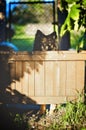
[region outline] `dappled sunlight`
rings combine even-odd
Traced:
[[[26,103],[32,104],[36,104],[36,101],[32,100],[34,99],[29,98],[28,94],[32,93],[33,95],[33,89],[31,90],[32,87],[33,87],[34,73],[36,71],[38,72],[40,68],[41,67],[38,67],[43,65],[43,61],[45,58],[45,54],[37,55],[38,54],[34,54],[38,52],[34,52],[33,54],[26,52],[24,52],[24,54],[20,52],[15,53],[11,52],[10,54],[10,52],[2,51],[0,55],[0,86],[0,104],[7,103],[17,103],[28,104]],[[30,79],[30,76],[33,76],[33,79]],[[33,85],[31,86],[29,85]]]
[[[0,57],[0,79],[1,77],[0,84],[0,97],[1,95],[0,102],[3,103],[24,103],[22,104],[33,103],[44,104],[59,103],[66,102],[67,100],[71,100],[77,97],[76,96],[75,90],[81,91],[83,89],[84,85],[84,60],[86,59],[85,55],[86,56],[85,52],[78,53],[74,51],[75,52],[67,51],[68,52],[63,51],[58,53],[57,51],[43,51],[45,52],[40,51],[36,51],[31,53],[27,52],[21,52],[9,53],[1,54]],[[83,59],[83,60],[80,59],[84,58]]]

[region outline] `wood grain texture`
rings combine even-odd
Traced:
[[[62,51],[56,52],[58,51],[53,51],[51,52],[35,52],[31,54],[27,53],[28,52],[20,53],[20,52],[11,55],[9,61],[15,63],[15,65],[10,69],[11,73],[11,75],[13,78],[15,74],[16,75],[15,82],[16,82],[15,85],[17,87],[13,87],[13,83],[11,83],[11,85],[12,89],[16,89],[19,92],[25,95],[29,98],[30,97],[31,99],[36,101],[36,103],[41,104],[46,104],[53,103],[51,104],[58,103],[63,103],[67,101],[68,100],[72,100],[76,99],[77,94],[77,90],[81,92],[84,88],[85,67],[86,53],[85,51],[78,53],[75,51],[72,52],[68,51]]]

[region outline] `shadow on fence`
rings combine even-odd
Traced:
[[[6,103],[30,103],[30,104],[37,103],[24,95],[20,93],[16,90],[12,90],[11,92],[10,84],[14,81],[11,80],[13,80],[10,75],[10,66],[8,62],[9,56],[11,55],[7,54],[6,55],[0,54],[0,102],[1,104]],[[18,98],[18,102],[17,102],[17,98]],[[17,79],[17,81],[19,77],[20,78],[19,76]],[[13,96],[12,94],[13,92]]]
[[[30,77],[30,75],[32,71],[36,71],[39,72],[39,65],[43,65],[42,60],[46,56],[42,55],[37,55],[37,57],[31,54],[31,55],[27,52],[29,54],[21,55],[22,53],[11,54],[9,51],[1,51],[0,54],[0,104],[18,103],[23,104],[36,104],[36,101],[32,100],[29,96],[25,96],[27,95],[20,93],[22,92],[17,90],[18,84],[16,86],[16,81],[21,82],[20,80],[22,77],[23,81],[25,77],[26,78],[24,74],[27,73]],[[13,90],[11,86],[11,85],[14,81],[15,86]],[[22,61],[24,58],[25,56],[27,60],[28,59],[29,60],[24,61],[24,64]],[[40,60],[35,63],[35,58]],[[9,59],[13,59],[12,64],[11,64]],[[16,62],[16,58],[18,60],[19,58],[19,61]],[[23,84],[23,86],[21,83],[21,87],[26,85]]]

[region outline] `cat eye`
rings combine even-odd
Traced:
[[[40,51],[44,51],[45,50],[46,51],[57,50],[56,43],[56,39],[57,35],[56,37],[56,32],[53,32],[47,35],[45,35],[42,31],[38,30],[37,30],[34,43],[33,50],[33,51],[37,51],[35,50]]]

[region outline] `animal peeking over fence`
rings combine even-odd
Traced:
[[[33,51],[49,51],[53,50],[51,51],[57,50],[56,40],[57,38],[56,32],[53,32],[47,35],[45,35],[42,31],[38,30],[37,30],[34,43]]]

